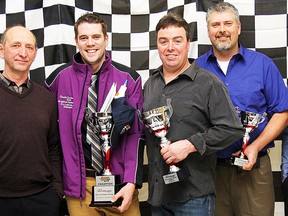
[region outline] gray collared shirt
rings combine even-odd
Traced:
[[[162,67],[158,68],[147,81],[144,86],[144,101],[143,112],[165,105],[165,98],[170,98],[173,109],[173,113],[170,121],[171,125],[166,136],[172,143],[179,140],[187,139],[196,147],[197,151],[188,155],[187,158],[177,164],[180,167],[186,167],[190,170],[191,176],[181,182],[168,185],[164,184],[162,176],[168,173],[169,166],[167,165],[160,154],[160,139],[155,137],[146,129],[147,156],[148,154],[149,172],[148,182],[149,184],[149,195],[148,202],[154,205],[166,204],[170,202],[183,202],[195,198],[214,193],[214,184],[216,160],[216,152],[226,147],[243,136],[243,128],[231,102],[229,96],[225,87],[217,77],[211,73],[199,67],[194,61],[189,68],[173,80],[166,85],[164,81]]]
[[[6,85],[9,89],[17,93],[22,94],[26,92],[30,87],[30,82],[28,78],[24,83],[23,83],[19,86],[14,82],[5,77],[1,72],[0,74],[0,81]]]

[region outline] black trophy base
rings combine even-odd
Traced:
[[[179,170],[179,171],[167,174],[163,176],[164,183],[167,185],[168,184],[179,182],[189,177],[190,175],[191,177],[191,174],[188,168],[189,167],[184,167]]]
[[[120,185],[120,176],[118,175],[113,175],[111,176],[96,176],[96,186],[92,186],[92,200],[89,206],[92,207],[99,207],[120,206],[122,203],[122,198],[120,198],[114,202],[110,202],[114,196],[123,186],[124,185]]]

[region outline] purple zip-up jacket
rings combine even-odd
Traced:
[[[46,79],[45,83],[46,87],[56,95],[58,103],[59,121],[59,126],[63,155],[63,182],[64,194],[70,196],[80,198],[85,198],[86,177],[85,168],[85,162],[82,144],[82,139],[81,126],[84,116],[84,110],[87,105],[88,89],[92,73],[92,66],[84,64],[79,53],[73,56],[73,61],[58,68]],[[111,169],[114,174],[119,174],[121,178],[121,183],[135,183],[139,189],[142,185],[143,147],[142,143],[143,127],[139,121],[135,112],[135,121],[129,130],[122,135],[121,142],[116,147],[112,149],[111,158]],[[98,76],[98,112],[100,109],[114,81],[117,83],[117,91],[127,79],[126,99],[128,103],[136,109],[142,111],[143,100],[142,83],[140,75],[132,69],[118,63],[112,61],[107,51],[106,54],[106,59],[102,66]]]

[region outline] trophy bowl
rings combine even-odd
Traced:
[[[100,137],[104,142],[102,145],[104,152],[110,148],[109,140],[110,134],[113,124],[112,113],[110,112],[96,112],[95,115],[95,119],[96,127]]]
[[[138,115],[141,121],[150,132],[157,137],[161,139],[160,146],[162,149],[166,146],[169,141],[166,137],[166,135],[170,126],[170,119],[172,115],[173,111],[171,106],[170,101],[167,101],[168,106],[163,106],[156,108],[150,110],[142,113],[138,113]],[[163,181],[164,179],[165,184],[170,184],[176,182],[178,182],[183,179],[190,175],[188,168],[186,166],[185,168],[180,170],[180,168],[173,163],[169,163],[169,172],[168,174],[163,176]]]
[[[262,114],[260,114],[252,112],[245,111],[241,111],[240,113],[241,117],[241,122],[245,128],[247,127],[251,127],[253,130],[258,127],[258,125],[265,121],[266,113]]]
[[[142,113],[141,119],[144,124],[149,130],[152,133],[157,137],[161,138],[161,141],[160,146],[163,148],[169,140],[166,137],[167,132],[169,127],[170,127],[170,120],[172,113],[172,109],[167,107],[168,106],[162,106]]]

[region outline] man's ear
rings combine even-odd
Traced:
[[[4,56],[4,47],[1,43],[0,45],[0,56],[3,60]]]
[[[36,58],[38,49],[36,46],[35,50],[34,59]]]
[[[106,34],[105,39],[105,47],[107,47],[109,42],[109,38],[108,34]]]

